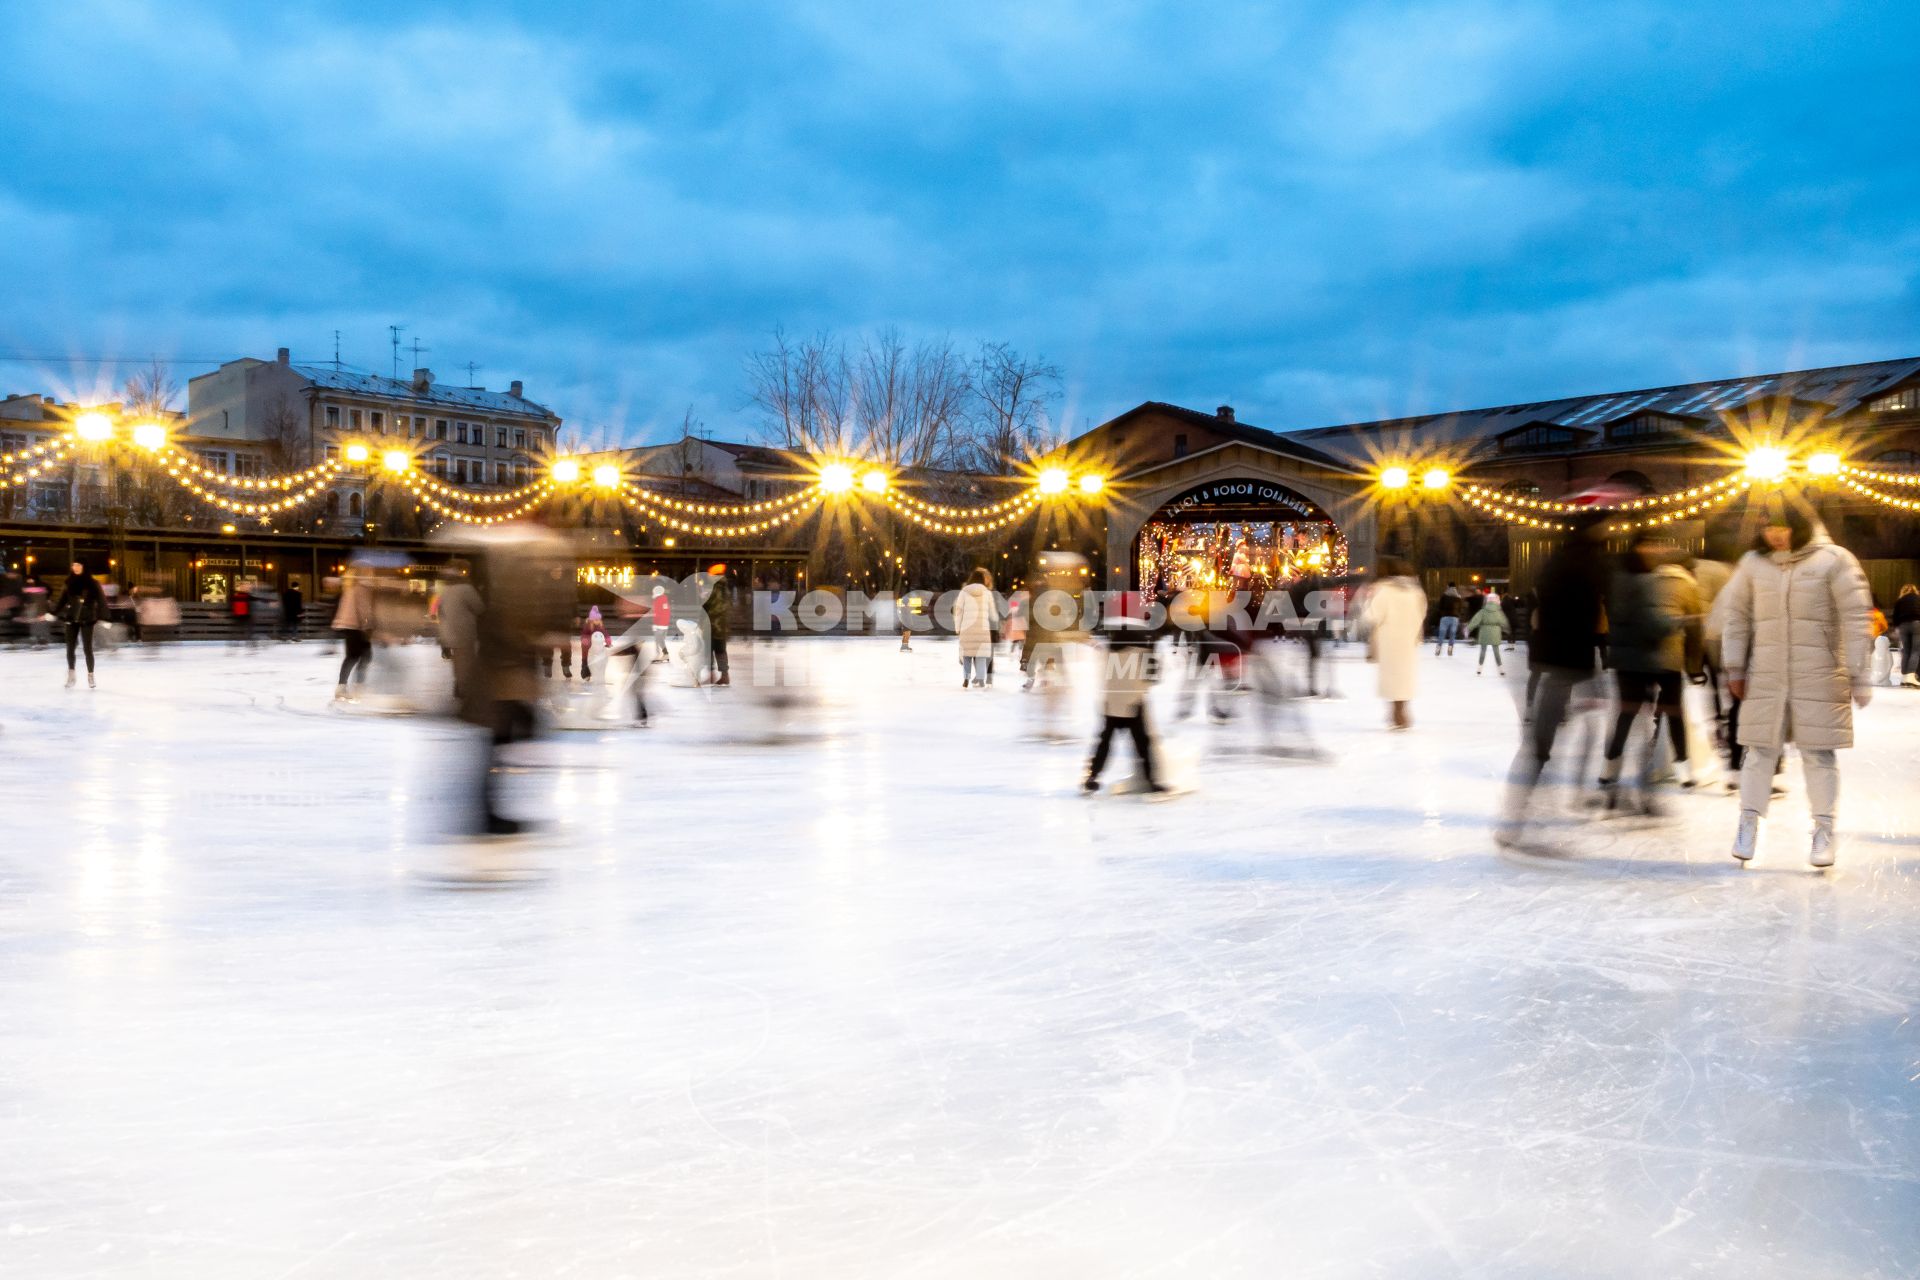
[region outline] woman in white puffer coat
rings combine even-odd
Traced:
[[[1721,649],[1731,690],[1742,702],[1737,740],[1746,750],[1740,777],[1741,816],[1732,855],[1745,862],[1755,855],[1760,821],[1767,811],[1773,775],[1785,741],[1799,747],[1814,821],[1810,860],[1815,867],[1832,866],[1839,777],[1835,750],[1852,745],[1852,709],[1870,701],[1871,594],[1860,563],[1789,502],[1775,500],[1763,534],[1769,550],[1745,555],[1716,603],[1723,625]]]

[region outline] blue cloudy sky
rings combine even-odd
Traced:
[[[69,0],[0,5],[11,83],[0,111],[0,391],[84,390],[99,368],[21,363],[20,356],[330,354],[336,328],[348,363],[388,370],[387,324],[406,323],[444,378],[475,360],[489,386],[517,377],[573,421],[638,440],[670,433],[689,404],[719,433],[747,433],[741,360],[776,327],[1006,339],[1067,371],[1061,416],[1074,427],[1148,398],[1238,406],[1244,420],[1289,427],[1920,352],[1919,5],[1860,3],[1174,3],[972,0],[964,5],[794,1],[329,4]]]

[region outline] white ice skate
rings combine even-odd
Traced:
[[[1813,832],[1809,860],[1813,867],[1823,869],[1831,867],[1835,861],[1835,835],[1832,821],[1828,819],[1816,820]]]
[[[1734,843],[1731,851],[1733,857],[1744,863],[1750,861],[1755,857],[1759,832],[1760,816],[1756,811],[1746,810],[1741,813]]]

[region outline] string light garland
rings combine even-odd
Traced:
[[[304,488],[285,497],[264,501],[247,500],[216,492],[199,483],[196,478],[171,465],[166,468],[166,474],[184,489],[208,504],[230,513],[261,517],[267,516],[303,505],[331,486],[339,469],[339,464],[330,460],[320,466],[321,474],[314,476]]]
[[[899,500],[897,495],[888,492],[884,499],[890,507],[914,523],[931,531],[968,537],[990,532],[1013,524],[1039,504],[1040,498],[1037,493],[1024,494],[1011,506],[999,505],[999,513],[988,518],[974,521],[950,521],[926,515]],[[937,512],[943,508],[932,508]]]
[[[10,473],[6,481],[15,486],[22,485],[63,460],[69,451],[69,443],[63,440],[58,442],[47,442],[51,445],[57,443],[57,447],[44,454],[33,451],[23,451],[18,455],[8,455],[23,460],[29,456],[34,456],[42,459],[22,470]]]
[[[440,497],[449,501],[464,502],[478,506],[498,506],[521,502],[536,494],[550,491],[554,483],[548,478],[537,479],[510,491],[498,492],[476,492],[451,485],[426,472],[410,467],[404,473]]]
[[[791,494],[750,503],[696,502],[671,496],[624,480],[620,487],[623,492],[639,496],[666,509],[692,515],[754,515],[786,509],[817,500],[819,487],[811,485]]]
[[[65,435],[53,437],[38,444],[12,452],[0,454],[0,465],[9,465],[16,462],[24,462],[51,454],[56,457],[68,451],[73,446],[73,437]]]
[[[1887,507],[1909,511],[1920,510],[1920,500],[1906,498],[1883,492],[1868,485],[1855,478],[1860,472],[1849,468],[1839,476],[1840,483],[1855,493]],[[1920,483],[1920,477],[1916,477],[1915,482]]]
[[[1621,522],[1611,526],[1613,532],[1627,532],[1664,526],[1718,509],[1726,505],[1739,495],[1741,487],[1722,484],[1713,487],[1713,491],[1684,506],[1640,519]]]
[[[656,522],[679,531],[707,537],[734,537],[759,535],[802,517],[811,505],[822,500],[822,494],[812,489],[800,496],[800,500],[760,520],[734,525],[719,525],[690,521],[651,502],[649,491],[630,484],[623,484],[619,492],[623,502]]]
[[[1842,464],[1839,474],[1844,479],[1850,477],[1881,484],[1890,484],[1906,487],[1920,486],[1920,473],[1879,471]]]
[[[1469,486],[1460,490],[1460,498],[1474,508],[1511,524],[1554,531],[1568,531],[1572,526],[1557,521],[1546,519],[1483,498],[1480,494],[1486,492],[1477,486]]]
[[[1037,498],[1033,491],[1026,491],[995,503],[978,507],[963,507],[951,505],[927,503],[906,492],[889,490],[889,496],[929,517],[969,519],[977,520],[991,517],[1018,507],[1032,504]]]
[[[154,455],[172,473],[185,472],[201,482],[233,489],[263,492],[299,488],[322,476],[330,476],[339,471],[342,465],[337,459],[328,459],[300,471],[283,475],[255,477],[234,476],[207,468],[178,448],[169,447]]]
[[[517,507],[480,514],[464,511],[442,502],[418,482],[422,477],[412,472],[403,475],[401,482],[414,497],[441,517],[470,525],[491,525],[516,519],[528,514],[543,503],[554,486],[550,481],[540,481],[533,487],[533,491]]]

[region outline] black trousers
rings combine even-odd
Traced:
[[[571,643],[564,643],[555,648],[549,648],[541,652],[542,673],[544,677],[552,677],[555,656],[557,651],[564,678],[572,678]]]
[[[728,637],[723,634],[714,634],[711,641],[710,667],[717,670],[719,677],[730,678],[729,662],[727,648]]]
[[[85,665],[89,674],[94,673],[95,666],[94,627],[90,624],[69,623],[67,627],[65,644],[67,665],[70,672],[75,669],[76,653],[76,645],[84,646]]]
[[[1088,768],[1088,779],[1097,780],[1107,763],[1114,734],[1123,730],[1128,733],[1141,764],[1142,774],[1149,786],[1154,785],[1154,777],[1150,739],[1144,707],[1131,716],[1105,716]]]
[[[357,667],[359,671],[359,680],[364,684],[366,668],[370,661],[372,645],[369,633],[364,630],[349,630],[341,631],[345,651],[337,682],[344,686]]]
[[[1685,723],[1681,705],[1682,673],[1673,671],[1647,672],[1617,671],[1618,712],[1605,752],[1608,761],[1620,758],[1634,721],[1641,709],[1651,706],[1665,717],[1676,764],[1684,763],[1688,760]]]
[[[499,789],[496,779],[499,752],[508,744],[533,738],[536,721],[532,704],[522,701],[502,701],[492,705],[492,722],[482,754],[478,781],[476,823],[478,831],[487,834],[511,834],[520,830],[522,824],[501,814],[498,807]]]

